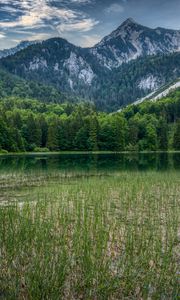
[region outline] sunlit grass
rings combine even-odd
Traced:
[[[0,297],[7,299],[127,299],[178,299],[180,291],[179,287],[180,259],[180,174],[174,171],[164,172],[117,172],[112,174],[92,172],[87,174],[67,173],[62,174],[55,172],[47,175],[38,173],[23,174],[1,176],[0,182],[4,187],[0,210],[0,258],[1,262],[0,277]]]

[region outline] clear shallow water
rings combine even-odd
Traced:
[[[180,171],[180,154],[149,154],[108,154],[94,155],[90,154],[32,155],[0,156],[0,240],[3,268],[0,269],[0,278],[2,278],[2,289],[0,286],[0,295],[7,299],[21,299],[24,293],[33,299],[104,299],[178,299],[179,291],[179,245]]]
[[[133,154],[62,154],[58,155],[54,154],[16,155],[0,156],[0,175],[4,172],[20,172],[39,171],[46,172],[50,171],[63,172],[106,172],[131,171],[157,170],[157,171],[180,170],[180,153],[135,153]]]

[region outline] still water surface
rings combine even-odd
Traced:
[[[25,155],[16,155],[0,156],[0,174],[11,172],[20,172],[24,173],[36,171],[41,171],[46,173],[55,171],[56,172],[106,172],[131,171],[145,171],[152,170],[157,171],[180,170],[180,153],[135,153],[133,154],[61,154],[57,155],[53,154]]]

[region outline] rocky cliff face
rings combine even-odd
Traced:
[[[161,85],[173,80],[180,76],[180,31],[176,30],[170,30],[161,28],[151,29],[137,23],[131,19],[127,19],[124,23],[109,35],[102,39],[103,40],[92,48],[81,48],[76,46],[61,38],[54,38],[34,44],[23,43],[18,49],[12,49],[8,51],[14,54],[0,60],[0,67],[4,68],[11,73],[15,74],[28,80],[34,80],[45,84],[49,84],[62,91],[88,99],[95,101],[99,107],[105,107],[109,110],[125,105],[134,101],[157,89]]]
[[[107,36],[99,43],[90,50],[96,57],[100,64],[110,69],[119,67],[122,63],[131,61],[129,60],[135,59],[142,56],[173,53],[174,52],[180,51],[180,30],[170,30],[161,28],[151,29],[147,27],[141,25],[137,23],[132,19],[127,19],[124,23],[109,35]]]

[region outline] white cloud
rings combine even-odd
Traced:
[[[39,29],[44,26],[48,24],[49,27],[53,27],[55,31],[60,33],[73,31],[85,32],[89,31],[100,22],[88,17],[86,14],[79,11],[70,9],[65,5],[61,7],[53,6],[53,0],[23,0],[19,1],[15,0],[12,3],[12,0],[3,0],[5,5],[4,9],[9,7],[8,11],[14,13],[14,4],[18,3],[17,8],[21,11],[21,15],[16,15],[16,18],[10,21],[4,20],[0,22],[0,28],[12,30],[15,28],[18,30],[26,29]],[[71,0],[68,2],[79,3],[87,3],[93,0]]]
[[[121,4],[115,3],[112,4],[104,10],[106,11],[104,12],[109,13],[120,13],[124,12],[124,8]]]
[[[98,43],[101,39],[102,38],[98,35],[94,34],[95,35],[83,35],[82,38],[81,46],[84,47],[91,47]]]
[[[70,2],[72,3],[83,4],[92,3],[92,0],[71,0]]]
[[[5,38],[5,34],[1,32],[0,33],[0,39],[1,39]]]
[[[85,32],[89,31],[94,28],[93,27],[99,23],[100,22],[93,20],[95,19],[88,18],[90,19],[84,19],[77,21],[77,20],[70,23],[63,23],[58,26],[57,27],[57,31],[58,29],[59,33],[75,31],[80,31]]]
[[[14,7],[6,5],[3,6],[2,7],[1,6],[0,11],[7,12],[11,14],[17,14],[17,12],[21,12],[22,11]]]
[[[45,33],[41,33],[35,34],[33,33],[31,37],[27,38],[28,41],[41,40],[45,40],[53,37],[52,34]]]
[[[0,38],[2,38],[3,33],[1,34],[2,31],[13,33],[16,37],[15,39],[22,37],[29,40],[43,39],[47,39],[51,37],[59,34],[63,37],[66,38],[70,37],[70,40],[74,40],[74,32],[80,33],[79,34],[78,38],[86,42],[84,42],[87,46],[91,46],[96,40],[95,36],[90,37],[88,42],[87,36],[82,39],[80,38],[80,34],[91,30],[100,22],[88,16],[88,14],[80,10],[81,6],[90,3],[92,3],[96,0],[60,0],[59,2],[54,0],[3,0],[3,11],[6,11],[11,17],[8,19],[0,19]],[[69,4],[74,4],[72,10]],[[77,4],[77,8],[75,9],[75,4]]]
[[[48,5],[48,2],[45,0],[23,0],[19,3],[21,6],[21,11],[23,14],[22,16],[18,16],[14,21],[4,22],[0,22],[1,27],[5,26],[7,28],[20,27],[33,26],[37,25],[37,26],[49,20],[49,21],[55,18],[59,19],[59,21],[66,21],[69,19],[73,19],[77,17],[77,13],[72,10],[64,8],[59,8]]]

